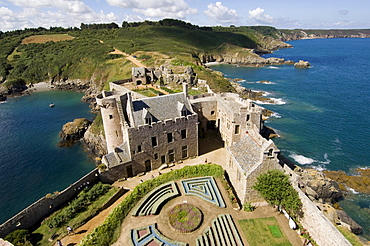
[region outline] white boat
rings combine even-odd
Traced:
[[[50,108],[51,106],[51,108],[55,106],[55,104],[54,103],[50,103],[49,106]]]

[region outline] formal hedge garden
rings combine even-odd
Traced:
[[[186,166],[181,169],[175,170],[171,172],[163,174],[157,177],[137,185],[125,199],[115,208],[101,225],[96,228],[82,240],[80,246],[107,246],[117,241],[121,231],[121,225],[123,221],[138,201],[154,188],[171,181],[185,178],[189,178],[203,176],[212,176],[221,178],[223,176],[224,172],[223,168],[219,165],[213,164],[201,164],[203,165]]]

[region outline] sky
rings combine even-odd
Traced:
[[[239,26],[264,25],[272,26],[281,29],[347,29],[370,28],[370,0],[312,0],[308,1],[286,0],[281,1],[271,0],[225,0],[221,1],[203,0],[0,0],[0,31],[7,31],[27,28],[48,27],[80,27],[80,23],[109,23],[114,22],[121,26],[123,21],[134,22],[140,22],[145,20],[156,21],[166,18],[178,19],[200,26],[228,26],[232,25]]]

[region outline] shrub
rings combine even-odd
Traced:
[[[295,191],[290,182],[289,177],[282,172],[278,170],[270,170],[266,173],[262,173],[257,179],[257,181],[254,185],[253,188],[258,191],[265,200],[272,205],[276,206],[280,206],[284,208],[290,215],[295,216],[299,215],[303,212],[301,210],[302,204],[298,195],[297,191]]]
[[[15,246],[32,246],[31,242],[29,241],[30,237],[30,232],[29,234],[28,230],[22,229],[18,230],[16,230],[9,234],[4,238],[5,240],[10,242],[11,243]]]
[[[61,210],[60,210],[46,220],[47,225],[51,228],[59,227],[65,224],[79,213],[83,211],[94,201],[99,198],[99,197],[110,189],[110,185],[106,184],[99,183],[88,189],[82,190],[75,199],[70,202],[68,206]]]
[[[243,206],[243,210],[249,212],[251,212],[255,210],[255,206],[253,206],[250,202],[246,202]]]

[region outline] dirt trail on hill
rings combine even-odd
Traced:
[[[115,51],[110,53],[113,54],[120,54],[125,56],[125,58],[129,60],[137,66],[140,67],[147,67],[139,61],[139,60],[132,56],[119,50],[115,48],[114,47]]]

